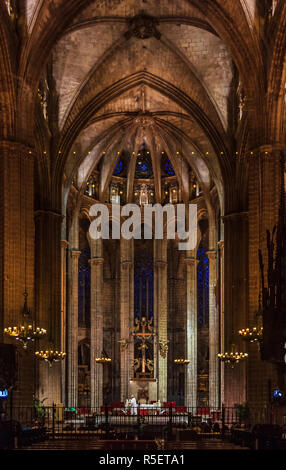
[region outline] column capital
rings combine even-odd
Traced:
[[[61,240],[61,244],[62,248],[67,248],[69,246],[69,242],[66,240]]]
[[[35,156],[35,152],[34,148],[22,142],[11,140],[0,140],[0,153],[1,151],[5,151],[7,152],[12,151],[16,153],[24,158],[30,159]]]
[[[81,251],[75,249],[71,249],[71,257],[76,259],[77,257],[78,259],[81,253]]]
[[[47,217],[58,218],[61,222],[64,218],[64,216],[60,213],[55,211],[39,209],[34,212],[34,216],[35,218],[40,217]]]
[[[285,144],[278,143],[272,144],[263,144],[257,147],[248,150],[247,155],[251,157],[256,156],[263,154],[267,154],[266,155],[273,152],[281,151],[285,151],[286,149],[286,148]]]
[[[191,266],[193,265],[197,265],[199,262],[200,261],[195,258],[190,257],[186,257],[184,260],[184,263]]]
[[[208,256],[209,260],[211,260],[215,261],[217,256],[217,251],[215,250],[208,250],[210,251],[206,251],[206,255]]]
[[[129,268],[133,267],[133,261],[131,260],[122,260],[121,259],[120,264],[122,268],[122,269],[127,270],[127,268],[131,267]]]
[[[221,252],[222,251],[224,250],[224,240],[221,240],[217,242],[218,248]]]
[[[243,211],[239,212],[235,212],[227,214],[221,217],[223,221],[231,219],[237,219],[241,218],[245,219],[248,218],[248,211]]]
[[[154,263],[157,268],[165,268],[167,266],[167,262],[164,260],[159,259],[155,259]]]
[[[95,256],[95,258],[91,258],[89,261],[90,265],[93,266],[102,265],[104,262],[104,258],[100,257],[96,258]]]

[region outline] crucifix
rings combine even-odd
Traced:
[[[147,321],[146,317],[142,317],[140,321],[137,317],[135,320],[135,327],[133,335],[140,338],[141,342],[140,346],[138,348],[141,352],[142,356],[141,359],[135,359],[134,365],[137,370],[140,366],[141,363],[142,370],[142,374],[146,374],[146,366],[151,372],[153,369],[153,361],[149,359],[146,359],[146,351],[148,348],[146,341],[147,340],[154,336],[154,329],[152,325],[153,319]]]

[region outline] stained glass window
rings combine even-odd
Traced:
[[[171,160],[167,159],[164,166],[165,172],[170,176],[174,176],[175,174],[175,172],[173,166],[170,161]]]
[[[153,318],[153,286],[154,282],[153,275],[153,261],[151,255],[142,253],[138,253],[135,259],[134,274],[134,304],[135,318],[140,318],[144,316],[149,319]]]
[[[89,262],[90,256],[90,250],[85,248],[82,252],[79,258],[78,283],[78,319],[79,325],[86,326],[90,326],[90,266]]]
[[[136,177],[141,178],[148,178],[152,177],[153,173],[153,170],[151,157],[149,152],[145,149],[144,149],[142,150],[141,150],[139,155],[138,155],[136,163],[135,172]]]
[[[152,241],[145,241],[144,245],[135,243],[134,270],[134,376],[138,378],[152,378],[154,371],[154,338],[153,311],[154,283],[153,258]]]
[[[123,168],[123,162],[121,158],[119,157],[116,164],[113,174],[114,176],[115,174],[115,176],[120,174],[121,172],[122,174]]]
[[[209,261],[206,252],[202,246],[200,246],[197,251],[198,266],[197,269],[197,292],[198,296],[197,300],[198,320],[199,325],[208,326],[209,308]]]

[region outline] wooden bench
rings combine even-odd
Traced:
[[[101,449],[106,450],[157,450],[157,445],[155,441],[153,440],[105,440],[101,441]]]

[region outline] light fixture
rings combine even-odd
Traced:
[[[252,328],[247,328],[239,330],[239,334],[242,339],[249,342],[253,343],[254,342],[262,342],[263,338],[263,327],[254,327]]]
[[[4,328],[4,333],[22,343],[24,349],[27,349],[29,341],[34,341],[41,338],[46,335],[46,330],[35,325],[35,323],[31,317],[31,312],[28,307],[27,300],[28,296],[27,289],[27,217],[25,213],[25,261],[24,270],[25,290],[23,295],[24,297],[24,305],[22,311],[23,322],[16,326]],[[26,193],[25,191],[24,200],[24,207],[27,207],[26,197]],[[22,222],[22,212],[20,209],[20,225]],[[20,182],[21,180],[21,172],[20,174]]]
[[[247,341],[250,343],[256,343],[260,349],[260,345],[263,340],[263,328],[262,323],[263,319],[261,301],[261,292],[259,295],[259,305],[258,310],[256,314],[256,325],[252,327],[246,327],[248,328],[240,329],[238,332],[239,336],[245,341]]]
[[[102,351],[102,355],[101,357],[97,357],[95,360],[96,363],[99,363],[105,365],[103,364],[107,364],[111,363],[112,360],[107,355],[104,351]]]
[[[177,358],[179,359],[174,359],[174,363],[177,365],[188,365],[190,362],[190,360],[181,358]]]
[[[24,306],[22,311],[23,319],[23,323],[18,325],[19,326],[8,327],[4,329],[4,333],[15,339],[23,344],[23,348],[27,350],[28,342],[33,341],[36,339],[40,339],[46,335],[46,330],[42,328],[35,326],[35,322],[30,320],[32,319],[30,317],[31,315],[27,305],[27,299],[28,295],[26,291],[23,295],[24,295]]]
[[[232,343],[230,352],[218,353],[218,358],[223,362],[230,365],[232,368],[242,360],[248,359],[247,358],[249,353],[239,352],[236,350],[236,346]]]
[[[66,353],[52,349],[49,350],[43,351],[39,351],[35,352],[36,357],[41,360],[43,360],[48,363],[51,368],[54,362],[58,362],[66,357]]]

